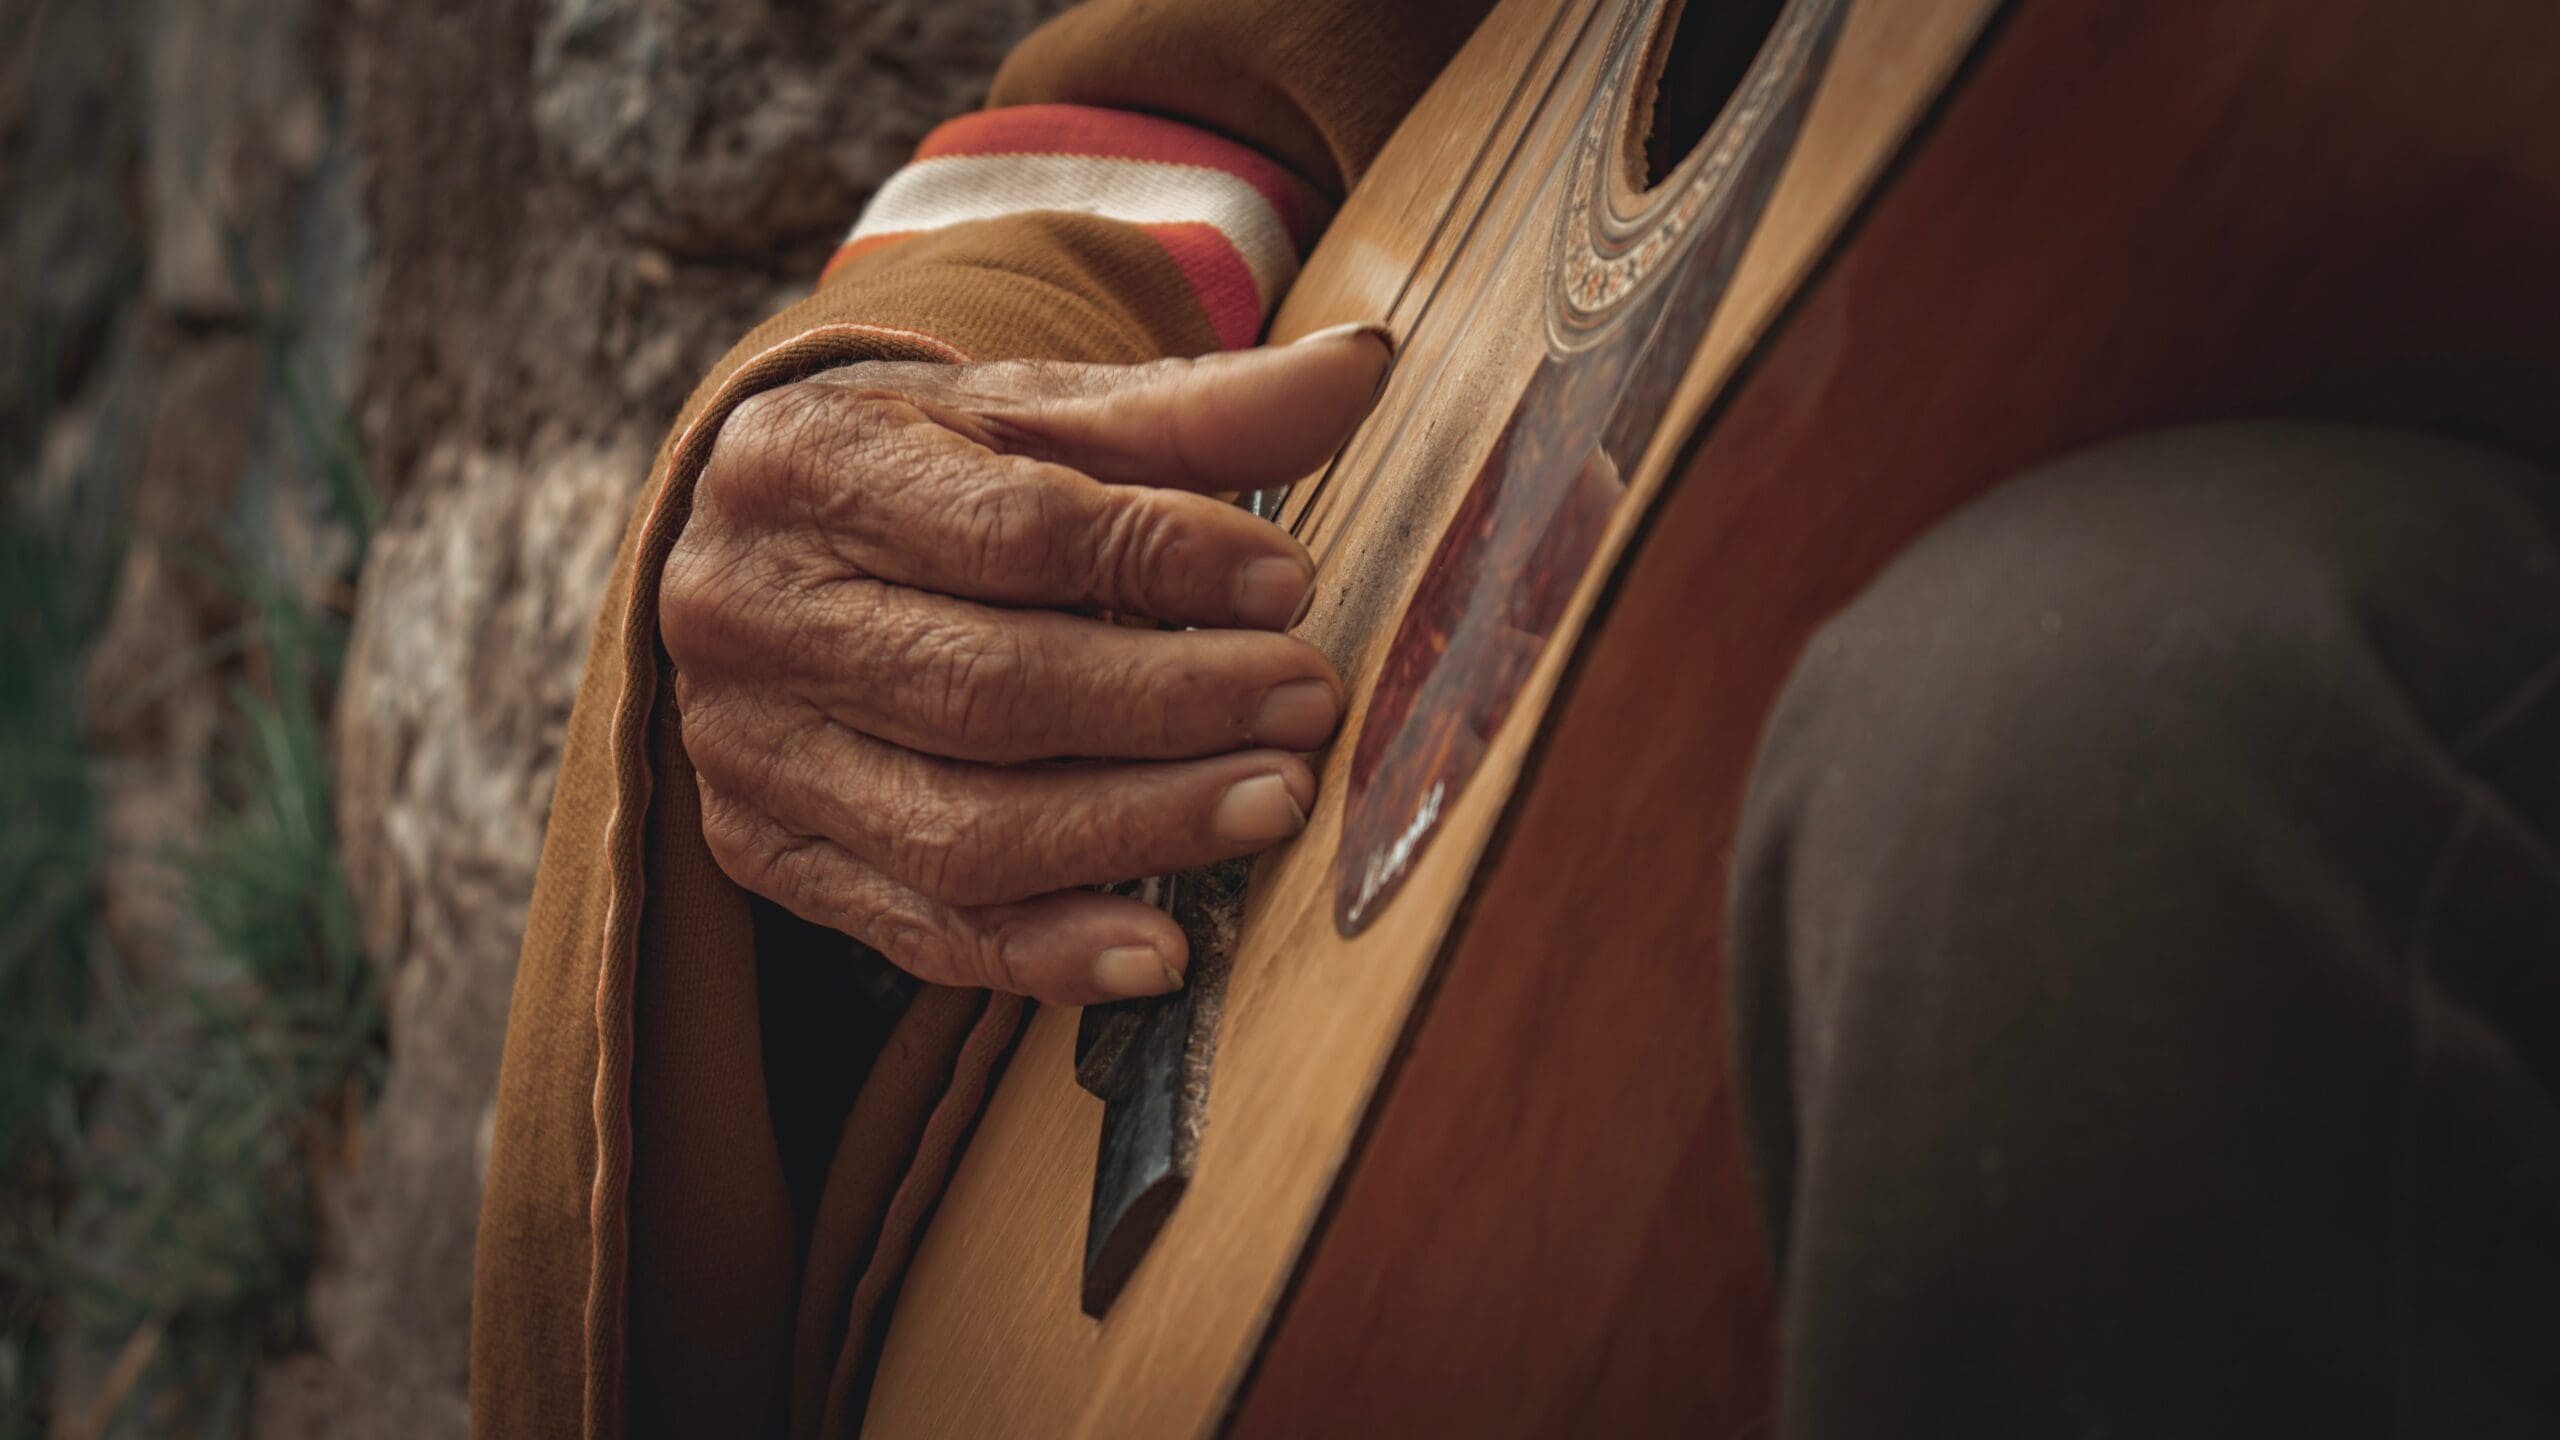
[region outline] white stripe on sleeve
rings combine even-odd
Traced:
[[[846,243],[877,234],[916,232],[1010,214],[1042,210],[1084,213],[1134,224],[1208,223],[1223,233],[1251,270],[1266,312],[1297,273],[1297,257],[1282,220],[1262,194],[1241,178],[1206,166],[1078,155],[948,155],[920,161],[903,168],[881,187],[863,213]]]

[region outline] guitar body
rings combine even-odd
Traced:
[[[2560,409],[2546,399],[2560,327],[2560,160],[2543,141],[2560,121],[2560,9],[2540,0],[2160,0],[1790,0],[1668,17],[1660,0],[1507,0],[1417,108],[1337,219],[1276,322],[1279,338],[1347,320],[1385,319],[1401,348],[1376,410],[1330,472],[1292,490],[1280,512],[1320,559],[1319,597],[1303,629],[1352,680],[1352,706],[1306,834],[1255,865],[1219,1003],[1197,1171],[1099,1321],[1078,1303],[1103,1106],[1075,1082],[1076,1013],[1038,1013],[1011,1058],[912,1262],[884,1342],[864,1428],[873,1436],[1768,1434],[1776,1405],[1776,1307],[1734,1119],[1723,994],[1722,885],[1748,763],[1768,708],[1805,636],[1923,529],[2007,476],[2104,437],[2170,424],[2275,412],[2429,426],[2560,460]]]

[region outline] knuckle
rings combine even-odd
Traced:
[[[696,772],[705,784],[715,784],[738,793],[761,793],[771,780],[759,771],[770,768],[770,748],[757,744],[743,704],[733,694],[702,687],[688,701],[680,700],[678,714],[681,741]]]
[[[966,983],[966,977],[953,962],[953,948],[943,926],[919,897],[888,895],[872,901],[841,922],[841,927],[856,939],[869,946],[899,968],[920,979],[935,983]]]
[[[830,752],[831,722],[809,706],[771,701],[740,690],[724,690],[680,712],[681,738],[699,781],[754,806],[758,813],[800,797],[826,794],[830,775],[844,766],[842,756]]]
[[[1019,845],[1023,853],[1040,857],[1057,884],[1043,888],[1061,888],[1073,884],[1110,884],[1142,877],[1123,862],[1140,838],[1131,830],[1130,816],[1118,806],[1096,799],[1049,808],[1023,819]]]
[[[1231,743],[1242,739],[1249,723],[1238,706],[1212,691],[1208,677],[1196,671],[1183,671],[1147,684],[1147,677],[1132,676],[1112,687],[1115,694],[1142,697],[1137,714],[1124,721],[1133,734],[1152,742],[1158,753],[1175,754],[1193,747],[1204,733],[1228,737]]]
[[[832,675],[875,686],[902,686],[927,622],[919,617],[916,592],[887,582],[862,577],[823,584],[810,598],[804,614],[781,641],[787,648],[774,658],[795,674]]]
[[[827,525],[847,505],[860,505],[865,486],[902,474],[902,437],[913,428],[914,409],[898,392],[880,387],[804,382],[761,391],[742,400],[723,424],[711,458],[697,483],[696,506],[767,517],[776,523]]]
[[[1023,592],[1027,581],[1041,589],[1048,578],[1071,571],[1062,563],[1074,542],[1076,531],[1072,502],[1045,465],[1005,456],[985,482],[968,491],[957,528],[961,539],[961,560],[968,584],[979,593],[1000,596]]]
[[[1017,994],[1030,993],[1012,960],[1017,948],[1011,941],[1016,932],[1026,927],[1021,919],[1003,919],[972,924],[955,939],[955,968],[967,976],[969,983],[988,989]]]
[[[962,767],[945,767],[940,783],[914,784],[890,801],[881,867],[926,898],[949,906],[977,906],[1020,897],[1007,893],[1006,867],[999,857],[1011,847],[997,840],[1007,830],[982,774]]]
[[[999,938],[968,917],[949,910],[932,912],[927,904],[894,900],[865,919],[869,933],[857,935],[904,971],[926,982],[1016,992],[1020,991]]]
[[[726,566],[696,541],[694,526],[690,526],[671,554],[661,578],[658,613],[662,641],[681,666],[693,652],[715,653],[721,627],[726,623],[727,586],[724,582]]]
[[[750,511],[761,505],[789,475],[788,459],[808,441],[829,401],[820,386],[784,385],[754,393],[738,403],[722,421],[710,457],[696,485],[696,505]]]
[[[984,852],[970,826],[946,812],[935,810],[900,824],[891,843],[888,868],[909,886],[925,896],[948,904],[974,903],[985,887]]]
[[[707,847],[717,866],[732,880],[749,890],[787,905],[792,899],[777,882],[788,855],[796,848],[786,834],[758,809],[722,787],[706,782],[702,785],[701,829]]]
[[[962,758],[975,758],[991,749],[1006,750],[1021,728],[1024,680],[1029,669],[1027,646],[1014,628],[999,621],[965,629],[938,627],[920,634],[908,668],[921,721],[935,739]]]
[[[886,496],[940,473],[946,463],[937,428],[897,397],[839,391],[834,423],[812,440],[795,470],[799,481],[791,495],[791,520],[826,536],[850,535],[889,539],[878,534]]]
[[[1105,754],[1132,756],[1179,754],[1190,748],[1202,731],[1213,723],[1205,714],[1199,676],[1179,664],[1181,635],[1143,635],[1147,644],[1131,647],[1078,669],[1079,684],[1060,707],[1073,716],[1074,734],[1108,736],[1113,743]]]
[[[1136,605],[1188,571],[1194,549],[1177,514],[1166,504],[1163,491],[1127,491],[1111,508],[1097,532],[1093,558],[1096,589]]]
[[[1151,411],[1156,432],[1153,445],[1156,455],[1188,484],[1200,483],[1203,471],[1188,442],[1189,427],[1184,422],[1185,406],[1170,403],[1154,405]],[[1170,357],[1156,363],[1147,380],[1167,392],[1178,391],[1191,385],[1197,364],[1191,357]]]
[[[678,666],[716,668],[726,661],[761,652],[769,643],[778,613],[785,608],[788,586],[772,551],[734,544],[720,527],[689,524],[669,557],[660,579],[657,609],[660,637]]]
[[[781,385],[750,393],[733,406],[720,425],[713,452],[715,457],[753,452],[767,448],[788,426],[790,416],[806,402],[797,385]]]

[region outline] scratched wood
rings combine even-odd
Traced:
[[[1625,477],[1627,492],[1505,722],[1398,895],[1356,939],[1338,933],[1332,906],[1347,753],[1337,747],[1308,833],[1258,866],[1225,1013],[1198,1173],[1191,1190],[1105,1322],[1079,1313],[1076,1287],[1100,1106],[1072,1082],[1073,1011],[1035,1016],[917,1252],[886,1341],[865,1431],[884,1436],[1180,1436],[1209,1432],[1227,1414],[1356,1138],[1602,584],[1671,467],[1675,446],[1657,443]],[[1534,126],[1514,98],[1523,72],[1560,68],[1563,95],[1592,83],[1588,45],[1560,61],[1585,21],[1607,27],[1622,0],[1509,0],[1417,108],[1314,255],[1274,329],[1282,338],[1343,320],[1387,318],[1403,345],[1396,371],[1328,491],[1306,486],[1292,502],[1323,562],[1318,600],[1304,628],[1354,683],[1345,734],[1359,733],[1379,655],[1463,491],[1544,349],[1542,315],[1553,187],[1496,184],[1475,157],[1518,153],[1516,174],[1540,177],[1556,168],[1571,125]],[[1685,429],[1819,256],[1974,36],[1990,0],[1900,0],[1853,6],[1798,150],[1669,416]],[[1469,240],[1441,225],[1455,185],[1462,215],[1491,197]],[[1355,505],[1344,479],[1376,474]]]
[[[1466,787],[1584,578],[1615,513],[1632,500],[1621,480],[1642,458],[1718,310],[1798,135],[1845,7],[1837,0],[1796,0],[1787,4],[1701,6],[1685,35],[1708,35],[1662,83],[1671,92],[1725,74],[1726,119],[1648,177],[1631,164],[1645,149],[1622,97],[1645,89],[1636,69],[1648,54],[1641,27],[1623,26],[1607,78],[1581,120],[1568,164],[1551,179],[1564,197],[1549,233],[1545,352],[1427,561],[1371,684],[1364,719],[1351,745],[1337,886],[1337,926],[1353,935],[1389,902],[1417,857],[1435,841],[1443,800]]]

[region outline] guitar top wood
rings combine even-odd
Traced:
[[[1592,608],[1702,415],[1820,258],[1938,94],[1995,7],[1985,0],[1845,4],[1784,164],[1693,355],[1673,367],[1660,425],[1627,450],[1582,559],[1560,577],[1546,637],[1523,661],[1513,697],[1460,783],[1445,789],[1387,898],[1345,935],[1337,905],[1352,743],[1326,757],[1322,799],[1305,836],[1257,866],[1224,1010],[1198,1172],[1187,1195],[1103,1322],[1080,1313],[1078,1285],[1100,1104],[1073,1083],[1074,1012],[1045,1011],[1031,1022],[918,1251],[886,1341],[865,1433],[890,1436],[1181,1436],[1220,1426],[1284,1296],[1461,909]],[[1558,213],[1569,203],[1572,153],[1596,107],[1615,136],[1638,88],[1612,61],[1648,40],[1650,0],[1513,0],[1499,8],[1399,131],[1312,258],[1273,328],[1277,340],[1343,321],[1386,319],[1400,356],[1376,410],[1323,483],[1301,484],[1285,512],[1321,560],[1318,599],[1303,629],[1354,684],[1344,736],[1361,736],[1378,675],[1432,555],[1549,350]]]

